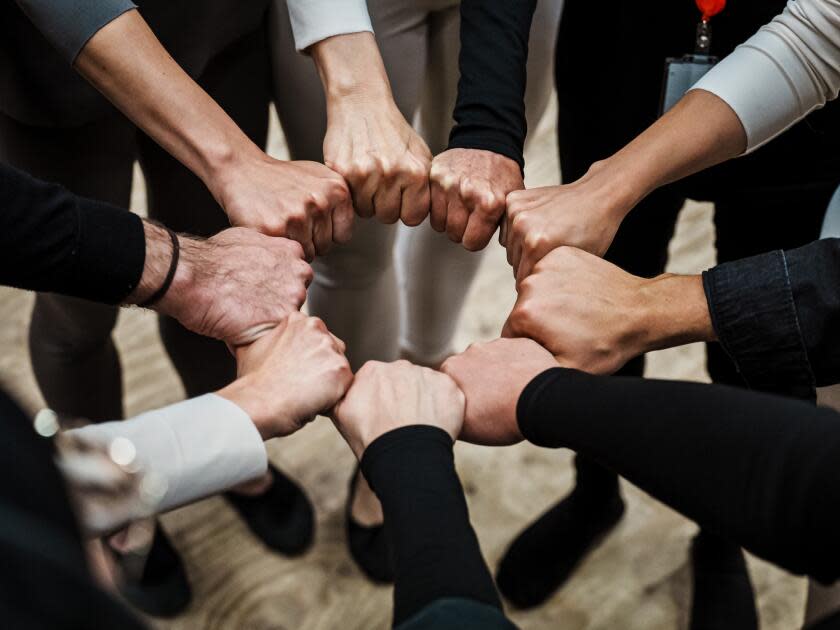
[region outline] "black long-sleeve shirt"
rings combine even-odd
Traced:
[[[461,44],[459,61],[460,75],[456,105],[453,114],[455,125],[450,133],[449,148],[465,148],[489,150],[513,159],[523,168],[524,164],[523,148],[527,131],[524,100],[527,70],[528,42],[536,0],[462,0],[460,34]]]
[[[24,289],[59,293],[106,303],[116,304],[124,300],[140,281],[145,260],[145,239],[142,221],[138,216],[105,203],[78,197],[60,186],[42,182],[6,165],[0,164],[0,284]]]
[[[556,367],[537,376],[522,392],[517,408],[519,426],[525,439],[542,447],[568,447],[601,463],[699,524],[794,573],[808,575],[828,584],[840,578],[840,438],[840,413],[787,398],[723,386],[622,377],[595,376]]]
[[[840,382],[840,245],[839,238],[821,240],[793,250],[779,250],[719,265],[703,274],[704,286],[714,327],[720,341],[748,385],[753,389],[783,393],[806,399],[816,399],[815,387]]]
[[[391,431],[378,438],[366,450],[361,463],[363,473],[382,502],[386,531],[389,538],[395,575],[394,606],[394,624],[405,630],[425,628],[472,628],[508,630],[514,627],[503,615],[496,590],[470,522],[463,491],[455,469],[451,437],[438,427],[412,425]]]

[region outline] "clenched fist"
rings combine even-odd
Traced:
[[[356,455],[360,460],[366,448],[378,437],[392,430],[405,426],[418,424],[435,426],[445,430],[455,441],[460,433],[464,414],[464,397],[451,378],[439,372],[403,361],[388,364],[372,361],[365,364],[357,373],[352,386],[346,396],[335,408],[334,419],[337,427]]]
[[[512,191],[520,189],[524,186],[520,167],[514,160],[490,151],[471,149],[450,149],[434,157],[431,168],[431,226],[438,232],[445,232],[453,242],[462,243],[467,250],[478,251],[486,247],[497,228],[506,208],[506,197]]]
[[[295,313],[250,345],[237,348],[236,355],[238,376],[236,381],[218,393],[233,401],[248,413],[264,439],[288,435],[298,430],[320,413],[326,413],[343,397],[353,379],[352,371],[344,354],[344,344],[330,333],[320,319]]]

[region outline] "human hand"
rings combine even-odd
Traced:
[[[237,380],[217,393],[241,407],[251,418],[264,439],[289,435],[300,429],[318,414],[329,411],[344,395],[353,379],[352,371],[344,354],[345,345],[330,333],[320,319],[294,312],[276,327],[249,345],[236,348]]]
[[[218,178],[218,189],[214,194],[234,226],[249,227],[270,236],[281,236],[300,242],[307,260],[328,252],[333,243],[344,243],[350,240],[354,218],[350,194],[343,177],[322,164],[306,161],[281,161],[259,152],[239,160]]]
[[[489,342],[472,344],[465,352],[451,357],[443,363],[441,370],[453,379],[465,396],[466,402],[464,422],[460,437],[463,441],[492,446],[498,446],[515,444],[523,439],[517,422],[516,409],[519,397],[530,381],[539,374],[558,365],[550,353],[533,341],[522,339],[500,339]]]
[[[335,408],[333,417],[337,427],[357,457],[361,459],[366,448],[378,437],[392,430],[405,426],[418,424],[435,426],[445,430],[455,441],[460,433],[464,411],[464,396],[450,377],[428,368],[416,366],[404,360],[386,364],[369,360],[357,373],[352,386],[345,397]]]
[[[414,226],[424,222],[429,210],[429,187],[428,176],[432,156],[426,144],[405,119],[395,104],[388,79],[375,39],[370,32],[346,34],[328,38],[314,44],[310,51],[322,80],[326,97],[328,125],[323,147],[325,164],[343,176],[349,185],[356,211],[362,218],[376,217],[380,222],[391,224],[401,219],[406,225]]]
[[[596,256],[575,248],[562,247],[552,251],[538,262],[529,276],[519,283],[517,301],[503,329],[504,337],[529,337],[550,351],[563,366],[597,374],[612,374],[634,357],[651,350],[692,341],[709,340],[715,338],[700,277],[665,275],[652,279],[639,278]]]
[[[524,185],[520,168],[514,160],[490,151],[471,149],[450,149],[436,156],[432,162],[430,175],[431,193],[431,226],[438,232],[446,232],[452,241],[462,243],[467,250],[478,251],[487,246],[505,211],[507,195],[512,191],[521,189]]]
[[[204,241],[179,235],[180,255],[177,270],[171,287],[154,307],[157,311],[175,318],[193,332],[225,341],[232,346],[250,343],[262,332],[275,325],[300,308],[306,297],[306,289],[313,276],[310,266],[304,261],[301,245],[285,238],[269,237],[246,228],[230,228]],[[161,227],[145,222],[147,249],[146,259],[140,290],[146,285],[150,294],[161,285],[171,262],[172,248],[169,236]]]

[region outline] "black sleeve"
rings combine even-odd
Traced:
[[[450,134],[449,148],[465,148],[489,150],[511,158],[524,167],[523,147],[527,131],[524,100],[527,70],[528,42],[536,0],[462,0],[460,34],[461,45],[459,62],[460,74],[457,100],[453,115],[455,125]]]
[[[0,164],[0,284],[31,290],[54,292],[111,304],[120,303],[135,288],[141,277],[145,260],[145,239],[142,221],[138,216],[107,204],[75,196],[60,186],[42,182],[8,166]]]
[[[593,458],[701,525],[794,573],[805,574],[827,583],[840,578],[840,434],[840,414],[791,399],[722,386],[621,377],[599,377],[559,368],[543,372],[526,387],[518,402],[517,417],[524,437],[535,444],[551,447],[566,447]]]
[[[394,604],[394,626],[404,622],[437,600],[448,598],[472,600],[501,610],[501,605],[491,576],[482,556],[478,542],[469,520],[468,510],[461,485],[454,466],[453,443],[448,434],[437,427],[413,425],[388,432],[373,442],[365,451],[361,464],[363,473],[382,503],[386,530],[390,545],[395,575]]]
[[[814,400],[816,387],[840,382],[840,240],[832,238],[818,241],[797,249],[786,251],[779,250],[720,265],[704,273],[704,285],[714,327],[721,343],[750,387]]]

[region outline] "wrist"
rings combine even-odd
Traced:
[[[717,340],[711,319],[701,277],[685,275],[665,274],[645,281],[640,290],[642,305],[640,321],[641,323],[643,352],[667,348],[696,342]]]
[[[393,99],[389,82],[373,33],[363,32],[335,36],[326,39],[314,45],[311,52],[323,84],[328,108],[349,103],[372,103],[392,101]]]
[[[579,180],[580,186],[585,186],[594,198],[599,198],[601,206],[609,217],[619,222],[652,190],[619,153],[609,158],[592,164],[585,175]]]
[[[200,250],[204,247],[204,242],[178,234],[178,239],[180,252],[177,267],[171,285],[164,295],[151,308],[159,313],[181,320],[183,315],[191,309],[196,309],[202,298],[197,280],[196,266],[201,255]]]
[[[174,259],[175,250],[170,232],[164,227],[151,222],[144,219],[143,223],[145,247],[144,265],[140,280],[135,288],[125,301],[126,304],[143,304],[151,298],[164,286],[173,264],[176,265],[176,274],[181,265],[180,254],[177,263]],[[172,291],[175,280],[174,277],[172,282],[164,295],[153,306],[159,305]],[[181,237],[176,235],[176,239],[181,243]]]
[[[261,437],[265,441],[277,436],[277,420],[270,412],[270,406],[263,396],[262,391],[252,380],[248,375],[237,379],[224,388],[216,392],[217,395],[231,401],[243,410],[250,418]]]

